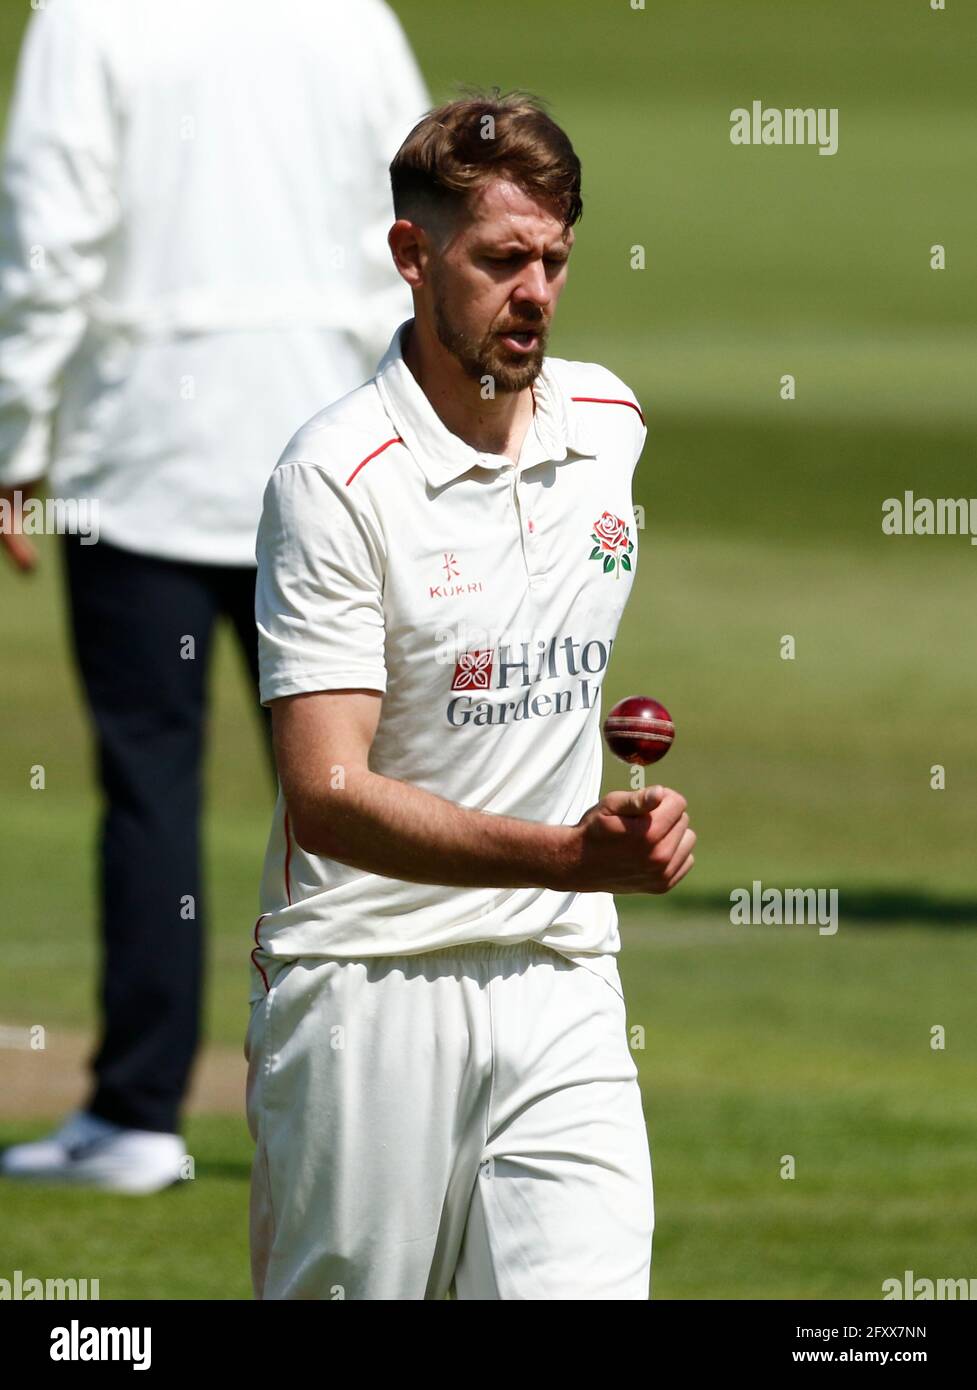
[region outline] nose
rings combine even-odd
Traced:
[[[525,267],[512,293],[512,304],[525,307],[533,305],[544,311],[549,306],[551,298],[551,289],[542,260],[531,260]]]

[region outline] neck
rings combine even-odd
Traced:
[[[534,411],[531,387],[517,392],[498,392],[494,398],[484,399],[480,382],[468,376],[456,358],[446,350],[431,326],[416,318],[407,332],[404,356],[406,364],[446,428],[478,452],[503,455],[517,462]]]

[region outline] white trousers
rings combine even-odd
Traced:
[[[605,977],[536,942],[468,945],[401,957],[273,959],[259,955],[270,988],[253,1007],[246,1043],[248,1124],[256,1145],[251,1188],[251,1262],[255,1296],[260,1299],[648,1299],[654,1217],[651,1160],[616,962]]]

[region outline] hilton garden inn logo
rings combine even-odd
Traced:
[[[730,114],[730,142],[739,145],[817,145],[819,155],[834,155],[838,148],[838,108],[764,108],[761,100],[754,100],[750,108],[735,108]]]
[[[609,663],[614,640],[576,640],[571,635],[533,641],[506,642],[461,652],[456,659],[451,687],[454,696],[446,707],[447,720],[452,726],[502,724],[594,707],[600,687],[599,678]],[[534,685],[568,679],[572,682],[559,689],[532,693]],[[511,690],[517,698],[485,699],[481,695]]]
[[[729,916],[731,923],[745,925],[818,924],[820,935],[834,935],[838,928],[838,890],[763,888],[761,881],[752,881],[752,889],[736,888],[730,892],[731,907]]]
[[[887,498],[882,504],[882,532],[889,535],[969,535],[972,546],[977,544],[977,498],[935,498],[916,497],[912,491],[906,491],[901,498]]]

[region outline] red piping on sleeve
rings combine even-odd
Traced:
[[[604,398],[597,398],[581,396],[574,396],[570,399],[577,402],[609,404],[627,406],[635,410],[638,414],[643,426],[645,423],[645,419],[640,409],[635,403],[630,401]]]
[[[356,467],[346,482],[347,487],[351,483],[359,471],[370,461],[392,445],[398,443],[403,443],[401,436],[395,436],[384,443],[363,459]]]

